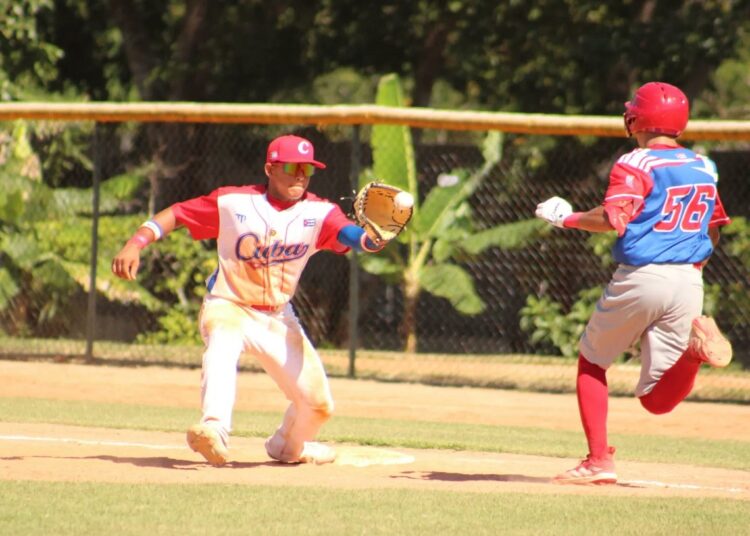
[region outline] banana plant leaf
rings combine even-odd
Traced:
[[[437,185],[430,192],[424,202],[419,214],[415,217],[414,228],[420,237],[440,239],[448,229],[455,225],[461,216],[470,214],[470,208],[467,203],[468,199],[486,178],[490,170],[495,166],[502,156],[502,140],[499,132],[490,132],[484,140],[482,150],[485,161],[482,167],[474,174],[470,174],[465,170],[457,170],[438,178]]]
[[[20,293],[20,288],[17,284],[13,276],[6,268],[0,267],[0,310],[6,309],[10,304],[10,302]]]
[[[47,209],[51,196],[50,189],[43,184],[18,174],[3,172],[0,176],[0,180],[3,190],[3,194],[0,198],[0,222],[5,222],[14,226],[19,226],[30,220],[49,217]]]
[[[5,236],[0,240],[0,248],[13,262],[17,267],[25,271],[32,272],[37,264],[50,259],[47,251],[44,250],[39,242],[34,235],[30,234],[13,233]]]
[[[456,209],[462,200],[459,196],[463,185],[468,178],[468,174],[462,170],[453,175],[448,186],[441,186],[439,181],[437,186],[431,189],[425,199],[420,211],[414,218],[412,225],[417,235],[423,238],[438,238],[451,226],[456,217]]]
[[[417,198],[417,187],[416,168],[413,142],[410,127],[401,125],[384,125],[378,124],[373,126],[371,139],[373,150],[373,175],[381,181],[408,191]],[[390,74],[380,78],[377,91],[376,104],[386,106],[401,107],[405,105],[401,84],[398,75]],[[360,178],[360,188],[364,181]]]
[[[359,256],[359,261],[362,267],[366,272],[383,277],[385,281],[391,284],[399,283],[402,279],[404,270],[403,266],[397,263],[385,254],[364,254]]]
[[[469,254],[478,254],[490,247],[498,247],[502,249],[516,249],[526,246],[530,242],[548,233],[550,226],[538,219],[531,219],[499,225],[479,232],[467,238],[461,242],[461,248]]]
[[[152,311],[159,309],[161,302],[142,287],[118,278],[111,273],[109,259],[103,259],[98,262],[97,267],[96,289],[108,299],[125,304],[131,303],[140,304]],[[60,263],[66,271],[82,288],[87,293],[90,289],[90,268],[88,264],[68,261],[64,261]]]
[[[420,272],[420,281],[424,289],[436,296],[442,297],[450,301],[454,308],[462,314],[475,315],[481,313],[486,306],[476,292],[471,276],[465,269],[453,264],[441,264],[424,266]]]
[[[99,210],[104,213],[111,212],[117,209],[122,202],[131,200],[137,193],[146,179],[143,168],[139,168],[130,172],[116,176],[102,182],[100,193],[100,205]],[[81,189],[71,188],[59,188],[54,190],[53,199],[54,206],[62,213],[91,214],[92,210],[92,188]]]

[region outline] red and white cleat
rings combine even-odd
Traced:
[[[721,368],[726,366],[731,362],[732,356],[732,349],[731,344],[721,332],[713,318],[706,316],[701,316],[693,320],[689,341],[689,347],[697,358],[713,367]]]
[[[609,447],[607,458],[599,460],[592,458],[590,454],[575,467],[553,478],[553,483],[562,484],[591,485],[614,484],[617,482],[617,476],[613,459],[615,448]]]

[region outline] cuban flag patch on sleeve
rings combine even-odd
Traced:
[[[317,220],[313,218],[309,218],[311,219],[304,219],[303,225],[305,226],[303,227],[314,227],[316,224]]]

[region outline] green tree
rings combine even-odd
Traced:
[[[70,333],[73,322],[81,321],[79,316],[70,314],[72,296],[91,292],[90,277],[92,188],[51,188],[42,178],[43,169],[30,143],[32,136],[25,121],[16,121],[11,132],[0,131],[0,179],[5,193],[0,198],[0,315],[7,332],[20,335]],[[182,232],[171,235],[157,248],[151,248],[143,254],[143,267],[138,282],[126,282],[111,274],[111,260],[126,238],[122,231],[135,228],[146,218],[146,214],[114,215],[124,204],[131,203],[146,182],[148,168],[136,168],[129,172],[102,181],[100,194],[99,251],[95,291],[108,301],[126,305],[133,304],[143,307],[156,316],[156,328],[140,336],[141,343],[200,343],[196,320],[200,299],[205,293],[204,276],[214,268],[215,254]]]
[[[412,82],[409,101],[415,106],[435,106],[435,87],[441,80],[464,96],[464,106],[514,111],[586,114],[621,114],[622,103],[633,87],[648,79],[661,78],[685,87],[690,98],[698,95],[709,83],[709,75],[716,66],[739,53],[735,45],[747,29],[750,16],[748,0],[657,2],[653,0],[602,2],[591,0],[536,0],[532,2],[474,2],[465,0],[362,3],[357,0],[328,0],[321,2],[311,43],[311,55],[321,73],[345,65],[362,72],[397,72]]]
[[[72,319],[66,312],[67,302],[76,289],[89,292],[90,234],[85,234],[91,227],[91,189],[51,188],[44,183],[39,158],[32,148],[27,124],[23,121],[16,121],[11,132],[0,132],[0,158],[4,159],[0,168],[0,181],[3,185],[4,195],[0,197],[0,312],[7,320],[8,330],[23,333],[29,333],[46,325],[66,326]],[[104,183],[102,211],[111,211],[124,199],[131,197],[143,181],[142,176],[132,174],[115,177]],[[109,273],[109,259],[103,256],[99,259],[97,288],[113,300],[133,295],[133,291]],[[136,292],[137,300],[148,306],[157,304],[149,294]]]
[[[725,59],[712,73],[710,83],[693,108],[691,112],[700,116],[735,120],[746,119],[750,118],[750,84],[748,84],[748,72],[750,72],[750,27],[745,27],[740,33],[740,39],[733,54]]]
[[[0,6],[0,101],[18,100],[38,98],[54,80],[58,74],[57,63],[63,55],[63,51],[57,46],[40,35],[39,20],[41,16],[54,10],[52,0],[18,0],[2,2]]]
[[[97,100],[182,100],[236,102],[274,102],[281,96],[296,96],[306,103],[316,78],[346,68],[368,77],[394,71],[410,82],[408,102],[415,106],[440,106],[436,99],[447,85],[464,98],[459,106],[513,111],[600,114],[618,112],[633,86],[647,79],[662,78],[685,87],[692,98],[711,85],[711,75],[718,65],[746,51],[750,3],[746,0],[683,0],[669,3],[644,0],[617,2],[538,0],[532,2],[474,2],[469,0],[394,2],[362,2],[358,0],[276,1],[271,9],[261,0],[239,0],[231,3],[202,0],[22,0],[6,3],[3,33],[13,37],[0,46],[6,71],[13,65],[11,81],[21,72],[33,75],[48,92],[64,93],[72,85],[78,94]]]

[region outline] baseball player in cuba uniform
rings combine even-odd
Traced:
[[[642,369],[635,393],[644,408],[655,415],[669,412],[690,393],[702,362],[717,367],[727,366],[732,356],[731,346],[710,317],[702,316],[703,290],[702,270],[719,238],[719,227],[729,223],[717,191],[718,176],[715,164],[708,158],[679,145],[676,140],[686,127],[689,113],[688,100],[680,89],[667,83],[651,82],[640,87],[625,105],[624,121],[627,133],[637,141],[638,147],[620,158],[612,168],[603,204],[587,212],[574,212],[566,200],[554,197],[537,205],[536,216],[556,226],[595,232],[617,231],[618,237],[612,251],[618,266],[587,325],[580,341],[577,392],[580,414],[589,449],[587,457],[576,467],[554,478],[559,483],[587,484],[615,483],[617,479],[613,457],[615,449],[607,443],[608,391],[605,370],[637,340],[640,344]]]
[[[187,444],[215,467],[228,462],[228,437],[231,430],[238,360],[242,352],[252,353],[290,401],[282,423],[265,444],[268,455],[273,459],[289,463],[325,463],[335,461],[335,451],[328,446],[314,441],[319,429],[331,416],[334,405],[326,374],[320,358],[305,334],[290,303],[304,268],[311,256],[322,249],[342,254],[352,249],[371,252],[381,250],[384,243],[374,244],[364,233],[363,229],[351,222],[337,205],[307,191],[313,171],[327,167],[315,159],[312,142],[300,137],[287,135],[275,139],[269,144],[264,168],[268,181],[263,185],[221,187],[207,195],[175,204],[160,212],[141,226],[113,260],[112,269],[117,276],[130,280],[136,277],[142,248],[179,227],[186,226],[193,238],[199,240],[216,238],[219,267],[208,280],[208,292],[203,303],[199,323],[206,348],[203,358],[201,383],[202,419],[187,431]]]

